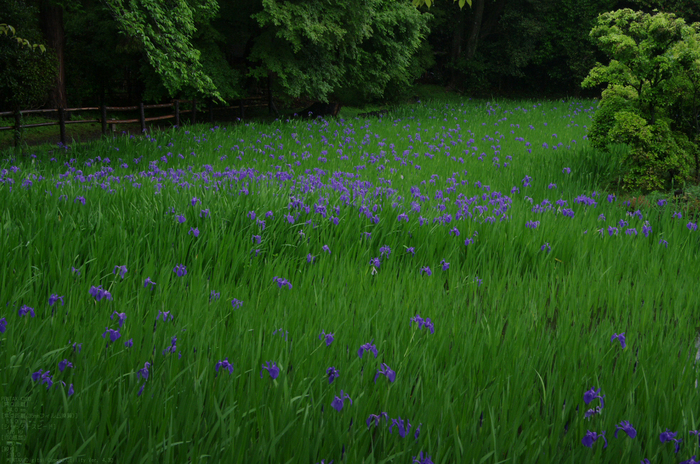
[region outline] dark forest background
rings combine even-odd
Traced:
[[[596,62],[607,61],[588,36],[599,13],[623,8],[674,13],[689,23],[700,21],[700,0],[476,0],[463,8],[449,0],[416,7],[408,0],[321,1],[223,0],[202,2],[141,0],[132,3],[132,10],[141,15],[142,22],[130,19],[120,0],[80,0],[67,2],[44,0],[0,0],[0,23],[14,26],[15,34],[0,34],[0,111],[29,108],[132,104],[140,101],[156,103],[178,98],[217,96],[228,101],[261,94],[270,85],[275,96],[288,104],[318,100],[354,105],[397,101],[407,97],[416,83],[437,85],[471,96],[554,98],[569,96],[598,97],[601,89],[581,89],[581,83]],[[192,32],[173,40],[188,39],[199,57],[183,69],[197,65],[208,81],[195,77],[179,81],[178,70],[166,67],[181,58],[169,51],[168,27],[179,34],[192,25]],[[190,18],[171,25],[161,17],[190,5]],[[18,43],[17,37],[46,46],[46,53]],[[151,39],[162,55],[144,45]],[[133,33],[143,26],[144,35]]]

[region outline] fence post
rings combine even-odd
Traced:
[[[15,148],[19,148],[21,141],[22,130],[21,125],[21,111],[17,108],[14,115],[15,119],[14,132],[14,144]]]
[[[60,138],[61,144],[65,146],[66,144],[65,123],[65,113],[64,108],[60,107],[59,109],[58,107],[59,122],[60,132]]]
[[[196,123],[196,108],[197,102],[196,98],[193,98],[192,103],[191,123],[193,125],[197,124]]]
[[[107,116],[106,110],[106,106],[103,100],[101,107],[101,116],[102,132],[103,136],[107,135],[107,127],[106,114]]]
[[[140,102],[139,105],[140,116],[139,117],[140,119],[141,131],[142,135],[146,130],[145,115],[144,106],[143,102]]]
[[[174,100],[175,121],[175,125],[178,129],[180,126],[180,115],[179,104],[179,100]]]
[[[213,112],[212,101],[210,98],[208,101],[208,102],[209,123],[212,125],[213,125]]]

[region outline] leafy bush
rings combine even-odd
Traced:
[[[601,14],[590,35],[597,40],[600,47],[611,59],[608,65],[597,64],[582,83],[582,87],[592,87],[602,84],[607,84],[593,122],[590,136],[594,147],[603,148],[612,143],[625,143],[630,149],[623,161],[627,170],[624,179],[624,186],[645,191],[662,190],[683,186],[691,177],[693,167],[698,170],[698,146],[700,126],[691,124],[693,114],[697,118],[700,96],[700,48],[698,44],[699,23],[688,27],[684,20],[667,13],[648,14],[627,9]]]
[[[20,46],[15,38],[2,34],[0,40],[0,108],[11,109],[18,107],[25,109],[43,104],[57,75],[57,59],[55,53],[49,49],[44,52],[27,47]],[[28,6],[21,2],[12,2],[0,0],[0,11],[3,11],[3,21],[16,25],[18,35],[34,43],[42,43],[42,37],[36,19],[36,9]]]

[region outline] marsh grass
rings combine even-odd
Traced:
[[[3,160],[4,181],[0,189],[1,316],[8,322],[0,341],[3,396],[25,399],[27,412],[73,414],[69,418],[9,420],[7,403],[0,406],[8,458],[57,460],[81,457],[128,462],[291,462],[409,463],[423,450],[436,463],[570,463],[676,462],[696,454],[699,402],[694,342],[697,336],[698,230],[690,230],[687,203],[640,203],[641,220],[620,197],[609,202],[601,185],[616,174],[617,150],[606,154],[591,149],[584,137],[595,102],[497,102],[454,100],[399,107],[387,118],[252,123],[217,129],[200,126],[79,145],[64,153]],[[593,386],[606,396],[603,413],[586,420],[583,394]],[[370,413],[411,420],[411,431],[403,438],[384,420],[367,428]],[[658,437],[668,427],[684,440],[679,455]],[[613,437],[615,426],[625,419],[638,430],[637,438]],[[606,433],[608,448],[599,440],[589,449],[580,443],[587,430]],[[31,379],[39,369],[52,371],[54,388]],[[474,199],[467,216],[456,220],[457,200]],[[88,289],[101,284],[113,298],[95,301]],[[397,373],[393,383],[375,373],[384,362]],[[259,376],[268,360],[279,365],[279,377]],[[433,320],[435,333],[410,322],[416,315]],[[351,396],[340,412],[330,406],[341,390]],[[368,265],[386,245],[392,250],[378,268]],[[379,353],[358,356],[359,346],[373,341]],[[120,329],[121,338],[110,344],[104,328]],[[232,374],[214,366],[226,358],[235,366]],[[555,202],[562,198],[575,215],[567,218]],[[338,368],[340,376],[329,385],[326,368]],[[322,331],[335,334],[330,347],[318,338]],[[34,308],[37,317],[17,315],[23,305]],[[115,311],[128,315],[122,328],[111,316]],[[553,208],[537,213],[534,208],[547,198]],[[288,279],[293,288],[277,287],[274,277]],[[52,294],[63,296],[66,303],[47,304]],[[59,372],[57,366],[65,358],[75,366]],[[625,332],[627,348],[610,337]],[[185,264],[188,273],[179,278],[172,269]],[[150,362],[148,381],[136,373]],[[593,206],[575,201],[583,195],[598,202]],[[163,353],[176,336],[177,353]],[[146,277],[157,283],[153,290],[143,287]],[[653,230],[648,237],[641,231],[645,220]],[[411,197],[414,185],[427,200]],[[113,268],[126,265],[124,280]],[[448,212],[450,223],[434,222]],[[429,265],[430,277],[419,271]]]

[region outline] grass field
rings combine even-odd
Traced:
[[[0,164],[0,305],[0,365],[2,392],[3,460],[77,463],[77,457],[120,463],[431,463],[677,463],[697,455],[700,403],[695,341],[698,334],[699,230],[687,204],[658,195],[633,204],[602,189],[619,169],[620,146],[605,154],[591,149],[585,137],[595,101],[491,102],[464,99],[404,105],[381,119],[296,120],[213,128],[202,126],[96,142],[15,159],[7,152]]]

